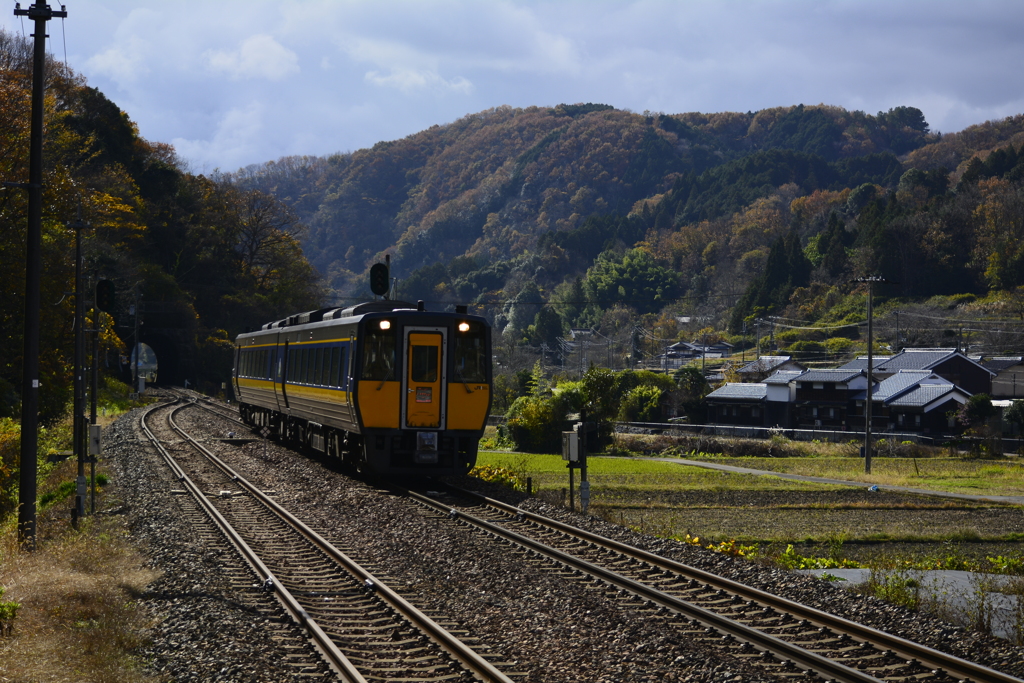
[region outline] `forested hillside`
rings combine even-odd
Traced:
[[[167,380],[218,387],[230,375],[230,337],[255,323],[318,305],[322,292],[317,274],[304,259],[299,241],[302,228],[288,204],[259,191],[243,191],[232,185],[186,172],[170,146],[142,139],[128,115],[63,65],[49,64],[46,102],[41,347],[41,408],[43,421],[57,417],[68,405],[71,389],[74,317],[75,220],[81,219],[89,309],[96,278],[112,279],[116,288],[113,316],[101,314],[104,373],[125,378],[125,367],[120,361],[133,342],[136,319],[142,331],[141,340],[168,350],[160,363]],[[0,196],[0,418],[16,414],[22,373],[27,212],[27,194],[16,187],[5,187]],[[31,46],[24,40],[0,31],[0,177],[6,184],[28,181]]]
[[[638,114],[593,103],[519,109],[500,107],[365,150],[325,157],[287,158],[229,175],[241,188],[266,191],[289,203],[310,228],[303,246],[340,298],[367,295],[365,274],[370,265],[391,253],[401,297],[435,304],[473,303],[514,341],[551,347],[573,327],[593,327],[611,337],[641,323],[669,340],[703,329],[748,345],[754,342],[753,323],[762,320],[774,346],[809,352],[854,348],[859,329],[842,327],[865,319],[864,291],[850,281],[875,275],[887,281],[877,289],[882,318],[902,308],[907,316],[898,343],[958,344],[961,324],[947,320],[1009,317],[1024,281],[1019,151],[1024,144],[1024,116],[985,123],[951,135],[932,132],[921,111],[905,106],[872,115],[830,106],[790,106],[745,113]],[[991,351],[1013,350],[1018,336],[1004,333],[987,341]],[[676,323],[682,319],[701,322],[686,329]]]
[[[368,296],[367,270],[389,253],[401,298],[426,301],[435,308],[466,302],[495,322],[508,349],[528,344],[540,354],[561,349],[572,328],[587,328],[622,345],[605,344],[604,361],[617,368],[655,354],[674,339],[730,339],[738,348],[785,349],[809,359],[828,359],[860,349],[866,300],[855,279],[875,275],[887,281],[876,288],[879,337],[889,346],[960,344],[992,353],[1021,350],[1017,321],[1024,317],[1024,153],[1024,115],[981,124],[958,133],[932,133],[921,111],[905,106],[872,115],[825,105],[780,107],[747,113],[634,113],[599,104],[496,108],[353,153],[287,158],[211,177],[189,173],[169,145],[143,139],[127,114],[65,66],[50,68],[47,102],[42,375],[45,416],[57,415],[68,402],[75,231],[68,226],[81,215],[88,279],[110,278],[118,289],[114,317],[103,317],[105,363],[115,375],[138,316],[143,340],[161,338],[176,357],[169,379],[220,382],[229,370],[229,341],[237,332],[297,311]],[[0,349],[0,416],[15,413],[21,365],[26,197],[16,186],[0,190]],[[27,177],[30,52],[25,41],[0,32],[0,177],[9,184]]]

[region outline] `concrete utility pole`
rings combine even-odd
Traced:
[[[868,353],[867,376],[867,388],[865,408],[865,433],[864,444],[865,474],[871,474],[872,446],[872,396],[873,388],[872,384],[873,362],[873,284],[888,281],[876,276],[864,278],[858,278],[854,282],[866,283],[868,288],[867,297],[867,336]]]
[[[28,184],[21,186],[28,190],[28,224],[26,254],[26,287],[22,397],[18,536],[22,549],[29,551],[35,550],[36,530],[37,458],[38,436],[40,311],[41,303],[41,248],[43,157],[43,138],[46,22],[55,17],[64,18],[67,14],[63,7],[59,12],[52,11],[49,5],[43,2],[36,2],[24,11],[17,2],[14,16],[26,16],[35,22],[33,68],[33,88],[31,100],[30,161]]]
[[[77,459],[77,473],[75,506],[72,512],[72,525],[78,529],[78,520],[85,515],[84,504],[87,484],[85,479],[84,468],[87,450],[84,446],[86,442],[84,414],[85,376],[84,290],[82,279],[82,230],[85,226],[80,219],[69,226],[75,229],[76,241],[75,291],[75,319],[74,418],[73,427],[74,453]]]

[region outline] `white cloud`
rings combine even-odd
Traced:
[[[283,46],[270,36],[262,34],[248,37],[236,51],[208,50],[203,54],[211,71],[225,73],[235,80],[262,78],[274,81],[279,81],[300,71],[297,55]]]
[[[390,74],[384,75],[376,71],[367,72],[365,76],[366,81],[378,86],[396,88],[406,94],[410,94],[417,91],[456,92],[467,94],[471,93],[473,89],[472,83],[463,77],[447,80],[443,78],[434,71],[398,68],[392,68]]]
[[[217,124],[216,130],[209,139],[193,139],[175,138],[172,143],[179,155],[196,163],[199,167],[196,172],[207,173],[213,169],[232,170],[251,162],[249,158],[251,151],[252,140],[259,138],[265,129],[264,120],[265,106],[258,102],[253,102],[244,108],[235,108],[225,111]]]
[[[144,41],[132,36],[126,44],[116,45],[96,54],[85,61],[85,68],[96,74],[106,76],[116,83],[121,87],[126,87],[138,82],[151,72],[146,62]]]
[[[787,0],[783,2],[722,2],[718,0],[347,0],[224,0],[210,5],[162,0],[71,0],[68,20],[51,24],[51,48],[61,58],[65,42],[71,66],[128,113],[148,140],[173,142],[181,155],[201,165],[226,169],[290,154],[323,154],[369,146],[502,104],[550,106],[562,102],[601,102],[636,111],[746,111],[775,106],[824,103],[873,112],[900,105],[919,106],[934,129],[951,132],[975,123],[1024,111],[1024,42],[1016,35],[1024,20],[1022,0],[978,0],[972,4],[929,0]],[[9,12],[0,14],[0,27],[23,36],[32,31]]]

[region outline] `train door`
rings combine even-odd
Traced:
[[[446,330],[442,328],[405,328],[406,365],[403,379],[405,400],[403,404],[403,427],[411,429],[443,429],[445,424],[445,386]]]
[[[278,344],[275,348],[279,355],[276,365],[275,382],[275,392],[279,399],[279,409],[288,409],[287,380],[289,369],[289,343],[286,338],[283,344]]]

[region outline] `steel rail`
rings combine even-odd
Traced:
[[[888,649],[908,660],[916,660],[926,667],[944,672],[955,678],[988,683],[1021,683],[1021,679],[885,632],[749,586],[587,531],[457,487],[449,487],[454,491],[519,518],[527,519],[669,571],[694,577],[710,586],[725,590],[824,627],[847,633],[865,642]]]
[[[847,683],[878,683],[879,679],[742,624],[604,568],[487,521],[461,512],[421,494],[410,491],[406,495],[442,514],[463,521],[562,564],[599,578],[608,583],[658,605],[680,613],[720,632],[750,643],[775,655],[782,660],[788,660],[803,669],[821,673],[831,680]]]
[[[146,420],[156,409],[170,406],[165,403],[159,403],[147,409],[140,417],[140,424],[145,434],[170,467],[179,481],[188,491],[230,542],[241,554],[264,582],[274,577],[258,556],[217,509],[212,504],[198,487],[187,475],[174,458],[163,446],[146,424]],[[275,596],[296,623],[306,630],[331,667],[348,683],[368,683],[362,675],[285,587],[278,581],[271,581]],[[172,416],[167,416],[170,424]]]
[[[366,586],[370,588],[384,601],[423,632],[436,644],[451,655],[470,671],[484,681],[498,683],[512,683],[514,682],[479,654],[362,567],[241,476],[214,454],[200,444],[174,423],[172,414],[168,419],[173,429],[236,483],[244,488],[280,519],[297,530],[308,540]],[[275,580],[275,587],[281,584]]]

